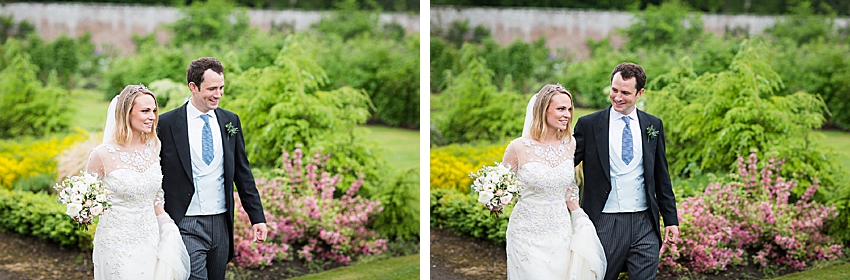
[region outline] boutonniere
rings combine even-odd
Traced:
[[[655,138],[659,133],[659,131],[655,129],[653,125],[651,125],[645,130],[647,131],[648,139],[649,140],[651,140]]]
[[[230,137],[233,136],[239,132],[239,128],[233,126],[232,123],[233,122],[229,122],[225,125],[226,131],[227,129],[228,141]]]

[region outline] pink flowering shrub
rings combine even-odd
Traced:
[[[301,150],[297,148],[293,154],[284,153],[283,160],[282,176],[268,180],[257,178],[256,183],[261,196],[270,233],[266,242],[253,244],[250,222],[237,197],[236,202],[235,237],[235,264],[242,267],[252,267],[270,265],[273,260],[289,261],[296,257],[308,262],[323,261],[347,264],[358,256],[379,254],[387,250],[386,240],[379,238],[376,233],[366,227],[371,217],[383,210],[378,200],[370,201],[355,194],[364,181],[357,180],[338,198],[334,198],[334,193],[342,179],[341,175],[330,175],[325,168],[329,156],[317,154],[305,164]]]
[[[793,202],[791,191],[796,185],[795,180],[788,181],[778,175],[784,161],[771,160],[758,169],[758,158],[752,153],[745,164],[743,157],[738,159],[738,175],[732,176],[730,184],[709,184],[702,195],[687,198],[678,208],[681,237],[678,242],[663,245],[660,266],[673,273],[692,272],[700,273],[725,271],[730,265],[743,265],[750,259],[762,267],[791,268],[801,270],[815,260],[835,260],[842,255],[841,245],[822,233],[827,222],[838,215],[834,206],[825,206],[811,199],[818,187],[817,183],[811,185],[799,199]],[[747,252],[755,252],[751,257]]]

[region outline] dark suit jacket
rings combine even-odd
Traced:
[[[193,177],[191,163],[186,106],[191,106],[188,102],[182,106],[161,115],[159,120],[158,133],[162,146],[160,155],[163,177],[163,187],[165,199],[165,210],[177,224],[184,218],[194,192]],[[224,159],[223,160],[225,196],[227,212],[225,216],[228,223],[228,233],[231,238],[228,260],[232,259],[234,253],[233,234],[234,204],[233,193],[234,182],[244,209],[248,215],[252,224],[265,223],[265,218],[258,191],[247,159],[240,119],[237,115],[224,109],[219,108],[214,110],[221,132]],[[235,127],[241,129],[234,136],[228,137],[225,125],[230,122]]]
[[[611,191],[609,151],[609,121],[611,106],[609,108],[581,117],[577,122],[574,132],[576,141],[575,164],[583,162],[584,178],[585,183],[581,205],[591,220],[596,224]],[[659,212],[666,226],[678,225],[678,221],[675,198],[673,193],[667,164],[664,133],[662,121],[656,117],[642,111],[637,110],[641,134],[646,199],[650,211],[653,217],[653,225],[660,239]],[[648,126],[652,126],[660,133],[649,141],[647,130]]]

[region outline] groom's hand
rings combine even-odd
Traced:
[[[669,226],[665,227],[664,238],[664,243],[672,243],[678,241],[680,233],[679,234],[678,226],[673,225],[675,226]]]
[[[268,229],[266,225],[266,223],[257,223],[252,226],[253,230],[253,241],[251,242],[264,242],[268,236]]]

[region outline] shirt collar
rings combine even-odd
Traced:
[[[199,119],[201,114],[202,114],[196,107],[189,102],[187,105],[187,116],[190,120],[195,119]],[[206,113],[209,115],[211,120],[215,120],[216,118],[216,114],[215,116],[214,110],[212,110]]]
[[[610,111],[610,119],[611,121],[620,120],[624,115],[617,111],[613,109],[613,106]],[[637,120],[637,108],[636,108],[627,116],[629,116],[631,120]]]

